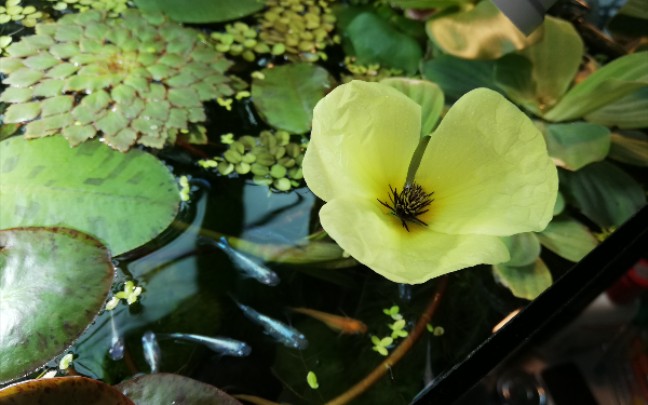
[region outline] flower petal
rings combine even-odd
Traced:
[[[390,185],[401,188],[405,182],[408,166],[418,142],[421,122],[419,105],[391,87],[375,83],[354,81],[339,86],[318,103],[314,110],[311,140],[303,161],[304,178],[312,191],[323,200],[328,201],[336,197],[353,194],[381,196],[387,193]]]
[[[530,231],[542,231],[551,219],[558,188],[557,172],[547,153],[547,149],[542,135],[527,116],[496,92],[485,89],[477,89],[466,94],[452,106],[438,128],[432,135],[415,177],[416,181],[428,192],[434,191],[434,199],[429,212],[420,217],[433,231],[462,234],[507,235]]]
[[[383,276],[395,282],[415,284],[424,282],[432,278],[457,270],[483,263],[492,264],[506,262],[509,258],[509,253],[505,245],[498,237],[481,235],[452,235],[435,232],[422,226],[412,225],[409,233],[402,227],[398,218],[383,212],[375,201],[361,198],[344,198],[333,200],[324,205],[320,212],[320,219],[324,228],[341,247],[357,260]]]

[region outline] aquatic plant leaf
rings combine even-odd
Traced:
[[[27,102],[25,103],[17,104],[13,104],[8,107],[5,113],[4,122],[9,123],[19,123],[23,122],[28,121],[36,117],[40,114],[41,107],[39,103],[33,102]]]
[[[263,70],[266,79],[253,79],[251,91],[253,102],[261,117],[270,125],[276,128],[285,130],[294,134],[301,134],[310,131],[312,116],[312,111],[317,102],[334,86],[334,80],[325,68],[305,63],[297,63]]]
[[[583,42],[571,23],[548,16],[545,20],[544,27],[544,34],[541,40],[513,55],[508,55],[501,58],[496,62],[495,79],[498,86],[506,91],[508,96],[531,111],[537,114],[552,107],[562,96],[567,90],[578,70],[584,51]]]
[[[563,96],[557,104],[543,115],[546,120],[553,121],[566,121],[580,118],[628,95],[648,85],[648,51],[643,51],[621,57],[604,66],[593,73],[584,80],[573,87]]]
[[[575,172],[559,171],[561,188],[565,192],[565,197],[585,215],[603,228],[620,226],[642,207],[646,204],[646,196],[640,184],[618,167],[608,162],[595,162]]]
[[[62,405],[75,403],[82,404],[105,405],[133,405],[135,404],[116,389],[100,381],[84,377],[77,376],[73,377],[64,377],[30,380],[11,385],[0,390],[0,402],[18,405],[27,405],[39,403],[46,403],[50,405]]]
[[[28,136],[38,137],[56,134],[71,135],[70,144],[75,145],[89,136],[86,129],[81,136],[78,130],[65,130],[70,126],[91,124],[96,130],[94,136],[104,136],[110,139],[105,143],[123,152],[136,143],[157,148],[176,141],[177,128],[187,127],[187,122],[198,122],[206,119],[202,104],[206,100],[232,95],[229,78],[225,73],[231,64],[223,55],[204,42],[198,40],[198,33],[170,20],[159,13],[144,14],[124,6],[119,18],[111,18],[109,11],[92,9],[82,13],[65,14],[55,22],[36,26],[37,35],[24,36],[7,48],[8,53],[15,46],[14,56],[0,58],[1,70],[7,74],[5,81],[8,93],[0,96],[6,102],[12,104],[38,103],[43,114],[22,116],[21,122],[32,121],[26,127]],[[174,127],[166,125],[169,102],[186,111],[184,124],[177,122],[181,115],[175,115]],[[135,122],[144,106],[148,106],[147,116],[156,120],[155,125],[142,125]],[[196,91],[197,87],[209,83],[218,85],[210,85],[207,91]],[[49,117],[71,112],[71,119]],[[118,133],[128,127],[136,132],[134,143],[131,132]],[[22,89],[32,91],[31,97],[25,92],[18,92]]]
[[[618,132],[612,133],[611,137],[612,143],[610,151],[610,158],[627,164],[646,167],[648,164],[648,135],[638,131],[628,131],[624,132]]]
[[[59,227],[55,228],[14,228],[0,231],[0,332],[0,381],[4,382],[24,376],[41,366],[65,350],[91,322],[104,303],[113,279],[113,268],[109,252],[98,240],[79,231]],[[6,211],[8,196],[3,190],[3,212]]]
[[[644,87],[618,100],[588,114],[584,117],[587,121],[611,127],[615,126],[624,129],[636,129],[648,127],[648,87]]]
[[[569,216],[562,215],[553,219],[546,229],[536,235],[543,246],[560,256],[573,262],[578,262],[597,246],[598,242],[590,230],[582,224]]]
[[[508,288],[514,296],[532,301],[552,284],[552,277],[545,263],[539,257],[535,261],[527,265],[519,266],[510,266],[505,264],[493,265],[493,272],[499,282]]]
[[[421,106],[421,116],[422,120],[421,131],[422,136],[428,135],[433,131],[441,117],[441,114],[444,107],[444,94],[440,87],[436,84],[425,80],[421,80],[402,78],[390,78],[381,80],[382,83],[394,88],[407,96]]]
[[[648,37],[648,11],[643,0],[628,0],[611,19],[607,25],[608,30],[616,37],[618,36],[635,39],[639,39],[639,37]]]
[[[156,405],[162,403],[188,403],[210,405],[241,405],[240,402],[223,391],[213,386],[180,375],[164,373],[156,373],[133,378],[123,382],[116,386],[123,394],[139,405]]]
[[[440,86],[447,97],[454,100],[458,99],[466,93],[479,87],[485,87],[497,91],[502,91],[497,86],[494,79],[495,61],[483,60],[466,60],[443,54],[436,57],[423,63],[422,73],[424,77]]]
[[[455,13],[444,13],[427,21],[426,30],[431,41],[445,52],[458,57],[468,59],[496,59],[508,53],[523,49],[537,41],[542,37],[543,27],[538,28],[527,37],[489,0],[483,0],[474,7],[468,10]]]
[[[427,9],[432,8],[441,9],[449,7],[458,6],[465,4],[470,2],[470,0],[389,0],[389,4],[404,9]]]
[[[503,237],[502,239],[508,248],[511,258],[508,262],[504,263],[506,266],[515,267],[525,266],[533,263],[539,256],[541,248],[535,233],[529,232],[516,234],[508,237]]]
[[[544,133],[549,154],[556,165],[573,171],[578,170],[587,165],[594,162],[601,161],[606,157],[609,151],[611,142],[611,137],[610,130],[606,127],[595,124],[583,122],[574,122],[576,123],[554,124],[546,124],[541,129]]]
[[[179,197],[175,181],[164,164],[148,153],[135,150],[125,154],[115,151],[98,141],[84,144],[72,150],[64,139],[57,137],[49,137],[30,141],[22,138],[11,138],[0,143],[0,154],[2,209],[0,213],[0,228],[23,226],[68,226],[96,236],[106,243],[115,255],[134,249],[155,237],[171,223],[178,209]]]
[[[353,49],[352,54],[356,56],[358,63],[367,65],[377,63],[383,66],[402,70],[409,75],[414,74],[417,70],[423,53],[421,47],[414,39],[399,31],[388,22],[372,12],[362,12],[351,21],[345,32]]]
[[[266,3],[262,0],[221,0],[217,1],[209,0],[192,0],[191,6],[188,6],[185,0],[135,0],[135,4],[144,11],[160,11],[170,17],[175,21],[187,23],[213,23],[239,19],[254,13],[264,8]]]

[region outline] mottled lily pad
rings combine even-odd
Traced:
[[[113,268],[109,252],[98,240],[86,234],[66,228],[14,228],[0,232],[0,326],[0,382],[16,379],[29,373],[64,351],[81,333],[93,319],[104,303],[113,279]]]
[[[239,401],[213,386],[179,375],[163,373],[158,373],[139,377],[123,382],[116,386],[126,396],[139,405],[155,405],[163,403],[178,403],[212,405],[240,405]]]
[[[67,226],[96,236],[106,244],[115,256],[133,249],[151,240],[166,228],[174,218],[179,206],[179,194],[173,177],[163,163],[148,153],[136,150],[121,154],[98,141],[87,142],[76,148],[71,148],[61,136],[28,140],[15,136],[0,143],[0,193],[2,200],[2,209],[0,213],[0,229],[23,226]]]
[[[254,104],[262,117],[268,124],[276,128],[285,130],[291,133],[300,134],[310,131],[313,109],[316,104],[334,85],[334,79],[324,68],[305,63],[280,66],[263,70],[264,79],[254,79],[252,86],[252,95]],[[170,94],[169,99],[173,102]]]
[[[27,405],[45,403],[49,405],[78,404],[109,405],[133,405],[133,402],[118,391],[110,386],[97,380],[81,377],[59,377],[26,381],[12,385],[0,390],[0,404]]]

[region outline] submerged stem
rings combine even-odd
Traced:
[[[342,394],[330,401],[325,405],[342,405],[347,403],[354,399],[363,393],[375,383],[408,352],[426,329],[426,325],[430,322],[444,294],[448,281],[447,276],[443,276],[439,281],[435,292],[426,308],[419,318],[414,328],[410,333],[392,353],[362,380]]]
[[[411,186],[414,182],[414,178],[420,164],[423,155],[430,140],[431,136],[422,136],[415,150],[409,165],[405,184],[404,187]]]

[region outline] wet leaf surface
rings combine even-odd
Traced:
[[[62,352],[75,340],[94,318],[104,303],[113,278],[113,269],[109,253],[100,242],[86,234],[66,228],[18,228],[0,231],[0,331],[0,381],[11,380],[22,376],[39,367]]]
[[[2,196],[2,210],[0,214],[0,228],[23,226],[54,226],[65,225],[94,235],[106,243],[115,256],[140,246],[155,237],[169,225],[175,216],[179,203],[179,194],[173,177],[163,163],[147,153],[135,149],[125,154],[113,150],[98,141],[86,143],[76,148],[70,148],[66,140],[58,136],[28,141],[20,136],[0,142],[0,192]]]
[[[137,405],[156,405],[164,403],[183,404],[228,405],[240,405],[239,401],[213,386],[180,375],[163,373],[158,373],[134,378],[115,386]]]
[[[97,380],[81,377],[61,377],[55,378],[32,380],[15,384],[0,390],[0,404],[23,405],[41,404],[56,405],[79,404],[108,405],[130,405],[134,403],[118,391],[110,386]]]

